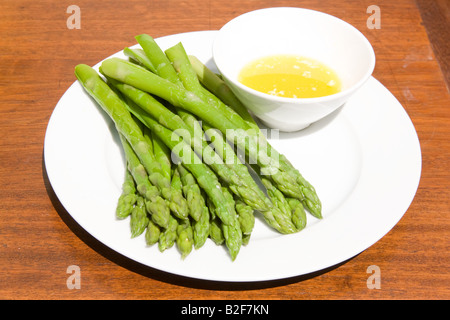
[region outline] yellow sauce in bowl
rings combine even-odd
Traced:
[[[309,58],[293,55],[275,55],[273,56],[263,57],[251,62],[242,69],[239,75],[239,81],[243,84],[255,90],[268,94],[281,97],[292,98],[310,98],[327,96],[337,93],[341,90],[341,82],[338,76],[332,69],[320,62]]]

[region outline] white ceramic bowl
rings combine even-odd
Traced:
[[[304,128],[328,115],[345,103],[348,99],[372,74],[375,64],[375,56],[372,46],[360,31],[342,20],[328,14],[307,9],[287,7],[277,7],[252,11],[239,16],[230,21],[221,28],[213,44],[213,56],[215,64],[226,82],[241,101],[268,127],[278,129],[282,131],[296,131]],[[342,83],[342,90],[338,93],[324,97],[310,98],[292,98],[278,97],[262,93],[241,84],[238,80],[239,73],[246,64],[258,58],[278,54],[293,54],[312,58],[321,62],[333,69],[338,75]]]

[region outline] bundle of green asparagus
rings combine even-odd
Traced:
[[[270,227],[283,234],[297,233],[306,226],[306,211],[318,218],[322,218],[320,201],[313,187],[288,160],[271,146],[248,111],[233,94],[222,79],[193,56],[188,56],[181,42],[163,51],[151,36],[145,34],[136,36],[140,49],[125,48],[124,53],[129,59],[110,58],[102,62],[99,72],[84,64],[76,65],[75,75],[86,91],[110,117],[115,125],[125,154],[126,164],[122,193],[118,201],[116,215],[119,220],[129,217],[132,238],[144,234],[147,245],[158,245],[160,252],[176,245],[184,259],[194,249],[200,249],[209,238],[218,245],[225,244],[232,260],[236,259],[241,246],[248,243],[255,223],[255,215],[260,214]]]

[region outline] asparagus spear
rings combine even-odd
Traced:
[[[155,160],[160,164],[163,174],[167,180],[171,181],[171,169],[172,165],[169,152],[165,145],[162,144],[157,137],[154,136],[148,128],[144,126],[143,131],[144,136],[148,142],[152,147],[152,151],[155,157]]]
[[[123,135],[119,134],[120,139],[127,161],[128,169],[137,185],[136,188],[140,196],[146,200],[146,209],[151,215],[152,220],[159,225],[163,227],[167,227],[170,211],[165,201],[160,196],[160,194],[157,188],[151,184],[145,169],[129,143]]]
[[[158,241],[158,247],[161,252],[165,251],[165,250],[170,248],[175,244],[177,236],[177,233],[178,221],[171,215],[170,214],[168,227],[162,230],[161,231]]]
[[[221,227],[222,223],[219,219],[213,219],[210,224],[210,230],[209,235],[211,239],[216,245],[220,245],[224,243],[225,241],[224,235]]]
[[[167,58],[172,64],[175,71],[181,82],[184,87],[197,95],[203,99],[205,99],[205,91],[200,90],[200,84],[197,76],[191,65],[185,50],[181,42],[169,48],[165,52]],[[207,97],[216,103],[221,103],[218,98],[212,95]]]
[[[153,72],[156,72],[156,70],[142,49],[133,49],[126,47],[123,51],[125,55],[132,59],[132,60],[137,62],[146,68]]]
[[[249,235],[252,233],[255,222],[255,218],[254,216],[253,209],[240,200],[236,200],[236,210],[239,216],[238,218],[243,235]]]
[[[177,170],[180,176],[181,181],[184,195],[187,200],[189,207],[190,216],[192,217],[194,221],[199,221],[203,214],[203,210],[205,206],[205,201],[202,194],[201,190],[192,174],[187,170],[181,164],[177,166]]]
[[[203,246],[209,234],[210,218],[208,207],[206,205],[205,200],[200,188],[195,180],[194,176],[180,164],[176,169],[179,171],[183,187],[184,194],[188,202],[190,209],[190,214],[193,220],[192,224],[194,241],[194,248],[198,249]]]
[[[142,234],[145,230],[148,224],[149,220],[145,206],[145,202],[143,197],[139,196],[137,200],[136,204],[131,213],[130,219],[131,237],[134,238]]]
[[[171,64],[161,50],[159,46],[152,37],[147,34],[142,34],[135,37],[135,38],[141,46],[146,55],[147,58],[153,66],[155,66],[153,73],[157,74],[163,78],[166,79],[175,84],[180,83],[177,75],[173,72],[173,68]]]
[[[210,200],[211,199],[207,198],[207,206],[209,210],[211,218],[210,222],[209,235],[210,239],[217,245],[221,245],[225,243],[225,236],[223,227],[223,223],[216,214],[216,209],[214,205]]]
[[[225,244],[229,251],[232,260],[235,260],[242,244],[242,233],[240,221],[236,218],[232,224],[226,224],[222,222],[220,225],[224,239]],[[226,187],[222,187],[222,192],[227,200],[231,202],[234,202],[233,196]],[[217,212],[217,207],[213,204],[216,214]]]
[[[178,171],[176,169],[171,171],[174,173],[172,174],[171,183],[171,188],[176,191],[182,193],[182,184],[180,176]],[[188,216],[179,216],[181,215],[177,214],[177,211],[174,211],[174,215],[178,218],[182,220],[187,220],[188,218]],[[187,201],[186,200],[187,207],[186,211],[189,212],[189,205]]]
[[[149,220],[145,234],[145,236],[146,244],[150,246],[157,243],[159,239],[160,235],[161,232],[159,227],[151,220]]]
[[[183,259],[187,257],[190,253],[192,250],[194,241],[193,236],[193,230],[189,220],[185,220],[177,226],[177,236],[176,243],[178,248],[182,255]]]
[[[301,202],[298,199],[290,198],[285,199],[288,201],[292,214],[292,221],[295,226],[297,230],[301,230],[305,228],[307,221],[306,214],[303,206]]]
[[[297,232],[297,230],[291,219],[291,210],[287,201],[282,193],[275,187],[273,185],[269,179],[261,177],[261,179],[274,206],[273,210],[277,212],[274,216],[277,222],[281,226],[283,226],[282,230],[286,230],[285,234],[286,233],[292,233]]]
[[[211,92],[225,103],[234,109],[247,123],[251,127],[257,129],[258,127],[255,121],[247,109],[234,94],[224,81],[199,60],[194,56],[188,56],[200,82]],[[323,218],[321,213],[322,207],[321,202],[314,188],[287,159],[283,154],[279,154],[279,158],[281,169],[292,174],[301,187],[301,200],[311,214],[318,218]],[[274,149],[268,142],[266,142],[270,151]]]
[[[118,204],[116,208],[116,217],[119,219],[123,219],[129,216],[137,199],[135,184],[134,180],[129,170],[127,168],[125,171],[125,178],[122,187],[122,193],[118,200]]]
[[[210,214],[209,210],[207,206],[203,206],[202,214],[198,220],[193,222],[193,226],[194,248],[198,249],[202,247],[206,241],[210,233]]]
[[[251,237],[251,234],[244,234],[242,237],[242,245],[246,246],[249,242]]]
[[[240,229],[240,225],[239,221],[236,220],[233,225],[229,225],[222,223],[222,230],[225,241],[225,244],[228,249],[228,251],[233,262],[235,260],[238,254],[243,243],[242,235],[242,231]]]
[[[155,159],[151,151],[151,147],[143,135],[142,131],[133,119],[125,104],[121,99],[100,77],[94,69],[84,64],[80,64],[75,67],[75,73],[78,79],[85,89],[98,103],[114,122],[119,133],[123,135],[130,144],[146,170],[153,185],[157,186],[162,196],[174,206],[182,208],[187,207],[184,197],[180,194],[172,191],[170,187],[170,183],[164,176],[160,165]],[[183,214],[187,216],[187,212]]]

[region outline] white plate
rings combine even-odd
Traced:
[[[372,77],[338,112],[298,133],[280,134],[278,139],[271,139],[272,145],[287,157],[315,187],[323,203],[323,220],[318,220],[309,215],[307,227],[299,233],[291,235],[280,235],[258,220],[249,244],[242,248],[236,260],[232,262],[224,247],[215,245],[209,240],[200,250],[194,250],[184,261],[175,247],[161,253],[156,246],[147,247],[143,235],[134,239],[130,239],[129,220],[118,221],[115,217],[116,202],[121,192],[124,170],[124,160],[116,132],[111,121],[76,82],[64,94],[56,106],[49,122],[45,139],[44,157],[49,180],[60,202],[79,225],[94,237],[115,251],[142,264],[167,272],[200,279],[237,282],[271,280],[303,275],[336,265],[364,251],[390,231],[402,217],[413,199],[419,183],[421,171],[421,153],[418,138],[413,125],[403,107],[388,90]],[[211,47],[216,31],[204,31],[173,35],[157,39],[163,50],[181,41],[189,54],[195,55],[213,69]],[[113,56],[125,58],[120,51]]]

